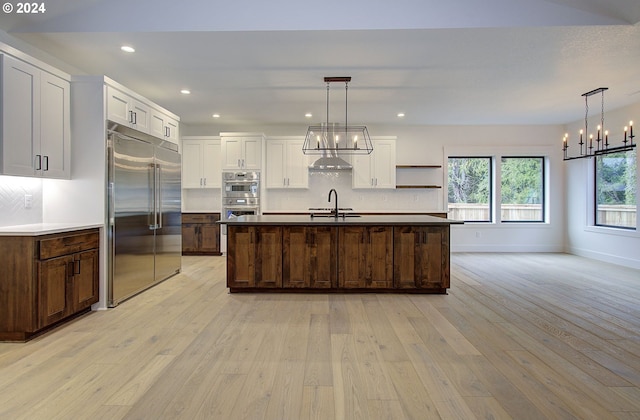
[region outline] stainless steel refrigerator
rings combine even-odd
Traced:
[[[108,236],[109,246],[108,269],[108,305],[112,307],[181,271],[181,160],[177,145],[110,122],[107,139],[108,195]]]

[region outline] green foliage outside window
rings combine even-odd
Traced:
[[[449,203],[475,203],[488,204],[490,199],[490,158],[485,157],[477,158],[449,158],[448,165],[448,195]]]
[[[543,199],[542,194],[543,172],[543,158],[537,157],[528,157],[524,158],[501,158],[501,184],[502,204],[541,204]]]
[[[628,152],[621,152],[596,157],[596,167],[597,181],[596,183],[598,204],[619,204],[636,205],[636,152],[635,150]]]

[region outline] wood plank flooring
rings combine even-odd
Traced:
[[[568,419],[640,419],[640,271],[597,262],[566,254],[451,254],[451,288],[448,295],[363,294],[227,294],[224,257],[183,257],[183,273],[108,311],[94,312],[28,343],[0,343],[0,419],[224,419]]]

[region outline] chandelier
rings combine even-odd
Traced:
[[[327,85],[327,101],[326,108],[327,118],[326,122],[319,125],[309,126],[308,128],[303,147],[303,153],[309,155],[322,155],[329,158],[335,158],[345,154],[370,154],[373,150],[372,143],[366,126],[352,126],[348,125],[348,84],[351,80],[351,77],[325,77],[324,80]],[[344,124],[329,122],[329,96],[330,84],[333,82],[345,82],[345,113]]]
[[[633,132],[633,121],[629,121],[629,125],[624,127],[624,137],[622,141],[622,145],[610,147],[608,130],[605,130],[604,119],[604,93],[608,88],[603,87],[581,94],[585,99],[585,112],[584,129],[579,130],[579,153],[573,156],[569,156],[569,143],[568,145],[569,134],[565,133],[563,140],[563,161],[583,158],[620,152],[629,151],[636,147],[633,141],[634,137]],[[597,94],[601,94],[601,118],[600,123],[596,129],[597,131],[595,140],[593,134],[588,132],[588,115],[589,111],[588,98]]]

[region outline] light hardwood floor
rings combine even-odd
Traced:
[[[640,419],[640,272],[564,254],[452,254],[450,294],[446,295],[340,294],[227,294],[224,257],[183,257],[183,273],[110,310],[92,313],[28,343],[0,343],[0,419],[225,419],[518,419]]]

